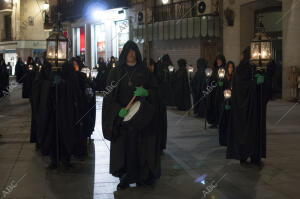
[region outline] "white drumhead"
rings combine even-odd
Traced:
[[[141,104],[140,101],[135,101],[137,102],[134,102],[128,111],[128,114],[124,117],[123,121],[125,122],[130,120],[139,110]]]

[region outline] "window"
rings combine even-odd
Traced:
[[[4,19],[5,35],[5,40],[9,41],[12,40],[12,36],[11,23],[11,15],[6,15],[5,17],[4,15]]]

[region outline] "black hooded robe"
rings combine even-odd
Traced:
[[[176,105],[178,110],[185,111],[191,108],[191,102],[190,89],[187,71],[185,65],[184,67],[180,67],[176,72],[175,76],[176,100]]]
[[[205,101],[202,99],[203,95],[203,91],[205,90],[206,86],[206,82],[205,67],[198,67],[198,69],[196,73],[193,78],[192,83],[193,98],[194,108],[194,113],[199,117],[205,117]]]
[[[5,94],[3,93],[4,91],[8,92],[9,80],[9,73],[7,69],[7,67],[3,59],[3,63],[0,66],[0,97],[1,97]]]
[[[263,85],[257,85],[252,69],[248,62],[243,62],[237,68],[233,78],[232,89],[232,130],[228,136],[227,158],[242,160],[244,160],[251,156],[255,160],[260,160],[260,158],[266,158],[266,111],[267,103],[270,98],[269,92],[271,89],[272,74],[268,73],[265,73],[265,79]]]
[[[155,112],[157,111],[157,88],[158,86],[153,75],[147,68],[142,65],[142,60],[138,48],[134,42],[130,41],[125,44],[120,57],[120,65],[112,69],[108,78],[107,85],[112,85],[113,89],[104,96],[102,114],[102,128],[105,139],[111,141],[110,156],[110,173],[115,176],[121,178],[125,173],[136,179],[130,179],[136,182],[146,180],[150,176],[159,177],[160,173],[160,149],[159,136],[157,133],[154,118],[142,131],[136,131],[134,126],[124,126],[118,114],[122,107],[126,107],[132,97],[136,87],[141,85],[149,91],[149,96],[144,98],[148,103],[152,104]],[[136,52],[137,64],[130,67],[126,65],[126,58],[130,48]],[[129,80],[130,78],[133,85],[129,87]]]

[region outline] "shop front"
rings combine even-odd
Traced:
[[[94,68],[97,64],[99,58],[103,58],[107,62],[111,56],[118,58],[120,54],[125,43],[129,40],[130,36],[130,22],[128,13],[128,9],[125,10],[120,8],[121,9],[113,9],[99,12],[98,15],[104,16],[106,17],[100,17],[97,20],[97,14],[93,14],[96,19],[82,20],[82,22],[71,24],[72,28],[72,38],[73,42],[72,50],[73,56],[81,56],[85,63],[85,64]]]

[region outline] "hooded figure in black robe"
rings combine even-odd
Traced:
[[[16,81],[19,83],[23,83],[23,80],[25,76],[25,70],[26,72],[25,66],[23,62],[21,57],[19,57],[17,62],[15,68]]]
[[[213,83],[217,85],[208,96],[207,99],[207,112],[206,117],[207,121],[211,124],[210,128],[217,128],[218,126],[223,100],[224,102],[224,97],[223,93],[224,89],[224,79],[220,79],[218,75],[218,72],[220,68],[224,68],[225,70],[226,61],[224,55],[218,55],[215,61],[212,75],[210,79],[211,83]]]
[[[52,145],[56,141],[54,140],[55,130],[55,107],[53,102],[55,99],[55,93],[53,89],[53,86],[51,70],[52,66],[49,62],[45,61],[38,76],[33,83],[32,91],[33,110],[34,110],[36,125],[37,123],[36,134],[36,148],[40,150],[43,155],[49,155]]]
[[[78,141],[83,137],[83,133],[82,129],[84,121],[84,115],[82,115],[82,100],[83,96],[81,92],[80,85],[80,81],[78,76],[75,72],[75,68],[71,62],[66,62],[63,66],[61,71],[53,72],[52,88],[55,94],[52,103],[55,108],[55,116],[56,120],[53,134],[54,138],[51,144],[50,154],[51,158],[51,163],[49,167],[53,169],[57,167],[57,161],[62,162],[65,167],[70,167],[70,159],[72,154],[76,154],[78,145]],[[57,158],[57,145],[58,149],[59,158]]]
[[[87,138],[91,136],[92,132],[94,131],[95,121],[96,108],[95,103],[95,96],[93,91],[91,91],[90,83],[89,82],[86,73],[82,72],[82,70],[85,67],[81,61],[73,57],[72,62],[75,70],[75,74],[77,77],[79,89],[78,90],[78,109],[80,113],[81,116],[80,121],[80,131],[79,136],[76,143],[75,154],[75,156],[81,159],[85,158],[88,154],[87,153]]]
[[[21,80],[22,83],[23,81],[22,96],[24,98],[29,98],[29,99],[31,106],[31,130],[30,141],[31,143],[35,143],[36,141],[37,129],[36,114],[35,116],[36,111],[34,109],[33,98],[32,100],[33,89],[32,91],[34,81],[38,74],[38,68],[34,62],[32,57],[28,57],[27,61],[27,65],[25,65],[25,73],[24,80]]]
[[[25,74],[24,81],[21,82],[23,82],[22,95],[23,98],[28,98],[30,99],[32,92],[32,85],[35,78],[36,73],[38,70],[38,69],[32,57],[28,57],[27,62],[27,64],[25,66]]]
[[[155,76],[157,82],[159,86],[158,91],[159,91],[158,94],[159,101],[158,106],[158,113],[156,117],[157,121],[157,125],[158,129],[157,129],[161,138],[160,137],[160,142],[161,150],[162,152],[165,148],[166,150],[167,138],[167,125],[168,127],[167,120],[167,107],[165,95],[165,91],[163,86],[160,84],[163,84],[162,80],[161,82],[161,77],[159,73],[157,64],[155,63],[153,59],[150,59],[150,64],[149,69]],[[144,59],[144,65],[147,66],[146,61],[146,59]]]
[[[261,162],[261,158],[266,158],[266,109],[267,103],[270,98],[272,80],[272,76],[275,68],[275,64],[269,64],[265,72],[256,71],[254,66],[250,64],[250,46],[243,53],[244,57],[234,73],[232,85],[232,130],[229,136],[227,152],[227,158],[239,159],[241,164],[245,163],[250,156],[251,158],[251,162],[259,165]]]
[[[96,84],[97,91],[104,91],[106,86],[107,77],[108,77],[109,70],[107,66],[102,57],[100,57],[98,61],[98,73],[95,80]]]
[[[231,119],[232,114],[231,109],[231,98],[227,99],[224,98],[224,102],[222,103],[222,107],[220,116],[219,129],[219,144],[222,146],[227,146],[227,142],[228,136],[227,136],[231,131],[232,130]],[[229,61],[226,66],[226,73],[224,81],[224,90],[232,90],[232,83],[235,66],[233,62],[231,61]]]
[[[197,62],[197,71],[194,76],[192,81],[192,85],[194,109],[194,113],[199,117],[204,117],[205,115],[205,104],[203,98],[202,100],[203,92],[206,87],[206,77],[205,70],[207,66],[207,63],[205,59],[201,59],[200,57]]]
[[[0,97],[3,97],[5,92],[8,92],[9,82],[9,73],[7,69],[7,67],[5,63],[5,61],[1,56],[0,58]]]
[[[172,62],[168,54],[164,54],[158,63],[156,74],[157,79],[160,86],[161,94],[162,99],[165,104],[170,106],[174,106],[176,105],[175,100],[175,93],[174,89],[172,85],[173,83],[171,75],[172,75],[169,70],[168,66],[173,66]]]
[[[109,63],[108,62],[107,67],[109,71],[113,68],[117,66],[117,62],[115,57],[113,56],[111,56]]]
[[[128,41],[124,46],[120,56],[119,65],[111,70],[107,84],[111,88],[106,91],[103,102],[102,117],[102,128],[105,139],[111,141],[110,156],[110,173],[115,176],[120,178],[120,183],[117,188],[128,188],[130,183],[145,184],[152,184],[154,180],[160,176],[160,146],[158,133],[155,118],[152,116],[157,114],[158,98],[157,100],[158,90],[158,86],[153,75],[142,63],[141,55],[137,45],[132,41]],[[125,108],[134,95],[140,100],[152,106],[152,112],[143,113],[139,119],[150,121],[150,123],[142,128],[142,130],[138,130],[135,125],[129,124],[125,125],[122,121],[127,112]]]
[[[178,110],[185,111],[190,109],[191,107],[191,103],[190,88],[189,84],[188,75],[186,67],[187,64],[185,59],[179,59],[178,62],[179,69],[176,71],[175,78],[175,87],[176,93],[175,91],[176,97],[175,96],[176,101],[176,105]]]

